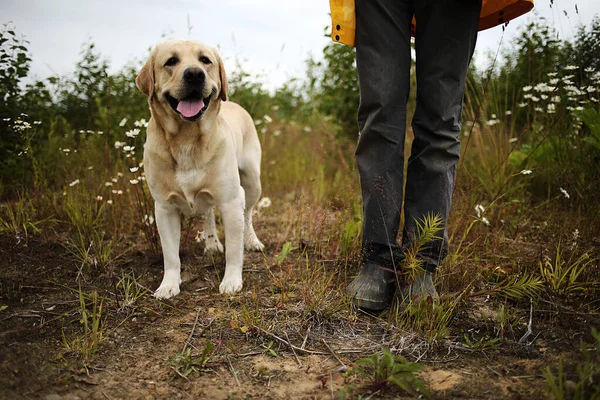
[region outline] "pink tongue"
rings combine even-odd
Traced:
[[[178,103],[177,110],[179,112],[186,118],[190,118],[194,116],[199,113],[202,108],[204,107],[204,103],[202,99],[197,100],[183,100]]]

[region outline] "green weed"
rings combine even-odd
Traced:
[[[371,389],[375,392],[384,390],[392,386],[394,386],[414,396],[421,394],[429,398],[429,392],[426,390],[424,381],[413,374],[420,371],[424,368],[420,364],[412,362],[408,362],[405,358],[399,355],[393,355],[387,348],[382,347],[381,353],[374,353],[369,357],[357,360],[356,364],[360,366],[354,368],[349,372],[362,375],[371,381]]]
[[[595,342],[590,345],[581,340],[580,349],[584,360],[576,365],[576,375],[569,375],[564,372],[563,361],[559,362],[555,376],[550,367],[545,368],[543,375],[546,379],[546,392],[548,397],[556,400],[571,399],[579,400],[588,399],[596,399],[600,398],[600,333],[596,328],[592,328],[592,335]]]
[[[63,328],[62,335],[62,340],[63,346],[67,351],[76,353],[81,356],[84,362],[88,362],[96,355],[103,336],[103,321],[102,317],[103,307],[103,299],[99,298],[97,291],[93,291],[90,295],[85,295],[82,290],[80,285],[78,290],[80,318],[78,322],[81,326],[81,332],[68,339]],[[89,302],[85,301],[89,299]]]
[[[190,347],[181,353],[177,353],[174,357],[167,357],[166,360],[168,364],[178,376],[187,379],[192,373],[207,372],[213,371],[207,366],[213,356],[215,348],[213,343],[209,340],[207,340],[201,354],[197,356],[192,354],[192,350]]]
[[[598,261],[598,260],[591,256],[591,251],[587,251],[576,258],[573,254],[567,261],[564,258],[560,243],[557,246],[554,260],[549,260],[539,263],[540,273],[546,283],[554,293],[561,295],[567,295],[591,289],[600,287],[600,282],[582,281],[580,278],[583,272],[589,270],[592,265]]]
[[[38,219],[38,214],[29,195],[21,190],[16,201],[7,203],[0,205],[0,232],[9,232],[19,237],[27,238],[28,235],[41,232],[41,227],[43,223],[53,220],[50,218]]]
[[[388,313],[387,321],[390,328],[394,331],[414,332],[422,337],[431,345],[440,343],[445,338],[449,335],[449,327],[450,323],[454,317],[456,309],[460,301],[461,295],[454,298],[441,298],[440,300],[434,301],[427,299],[420,301],[414,301],[407,304],[403,303],[398,298],[394,301]]]
[[[120,296],[120,308],[122,309],[131,307],[141,298],[149,292],[139,284],[134,274],[130,275],[123,275],[119,280],[116,285],[117,293],[117,300]]]

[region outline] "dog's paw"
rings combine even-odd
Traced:
[[[223,253],[225,249],[217,237],[210,239],[206,240],[205,245],[204,253],[207,254],[216,254]]]
[[[251,236],[253,237],[245,237],[244,244],[245,249],[249,251],[255,251],[259,252],[263,250],[265,246],[262,243],[256,236],[256,235]]]
[[[243,283],[241,275],[234,277],[224,277],[220,285],[220,294],[232,294],[238,292],[242,289]]]
[[[165,283],[163,282],[155,292],[153,296],[157,299],[168,299],[174,297],[180,293],[180,289],[178,284],[172,283]]]

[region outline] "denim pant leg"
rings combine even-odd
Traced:
[[[458,138],[461,128],[461,116],[465,82],[469,64],[475,47],[481,0],[415,0],[416,32],[417,105],[412,124],[415,137],[412,146],[409,160],[405,193],[405,224],[403,234],[403,245],[408,245],[417,231],[417,222],[429,215],[437,215],[442,218],[443,237],[430,243],[421,255],[427,270],[434,270],[446,255],[448,235],[446,227],[451,205],[456,173],[456,167],[460,153],[460,143]]]
[[[363,202],[363,227],[362,248],[364,261],[370,260],[380,265],[391,267],[397,264],[401,255],[401,249],[396,240],[402,207],[404,173],[404,144],[406,125],[406,106],[410,89],[411,37],[410,26],[413,13],[411,0],[356,0],[356,55],[360,94],[358,117],[360,136],[355,154],[360,177]]]

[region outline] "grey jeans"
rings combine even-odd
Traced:
[[[459,137],[465,80],[476,42],[481,0],[356,0],[356,52],[360,94],[358,117],[360,136],[356,150],[356,159],[359,171],[363,201],[363,260],[390,267],[396,266],[402,257],[402,248],[397,241],[401,211],[404,206],[405,222],[401,245],[407,246],[416,232],[418,222],[428,215],[438,215],[443,219],[444,237],[430,243],[420,256],[425,262],[424,267],[432,272],[446,255],[448,235],[445,228],[450,209],[460,148]],[[404,146],[406,126],[406,108],[410,89],[411,39],[411,22],[414,14],[417,22],[415,39],[416,59],[417,95],[416,109],[412,124],[414,135],[404,190]]]

